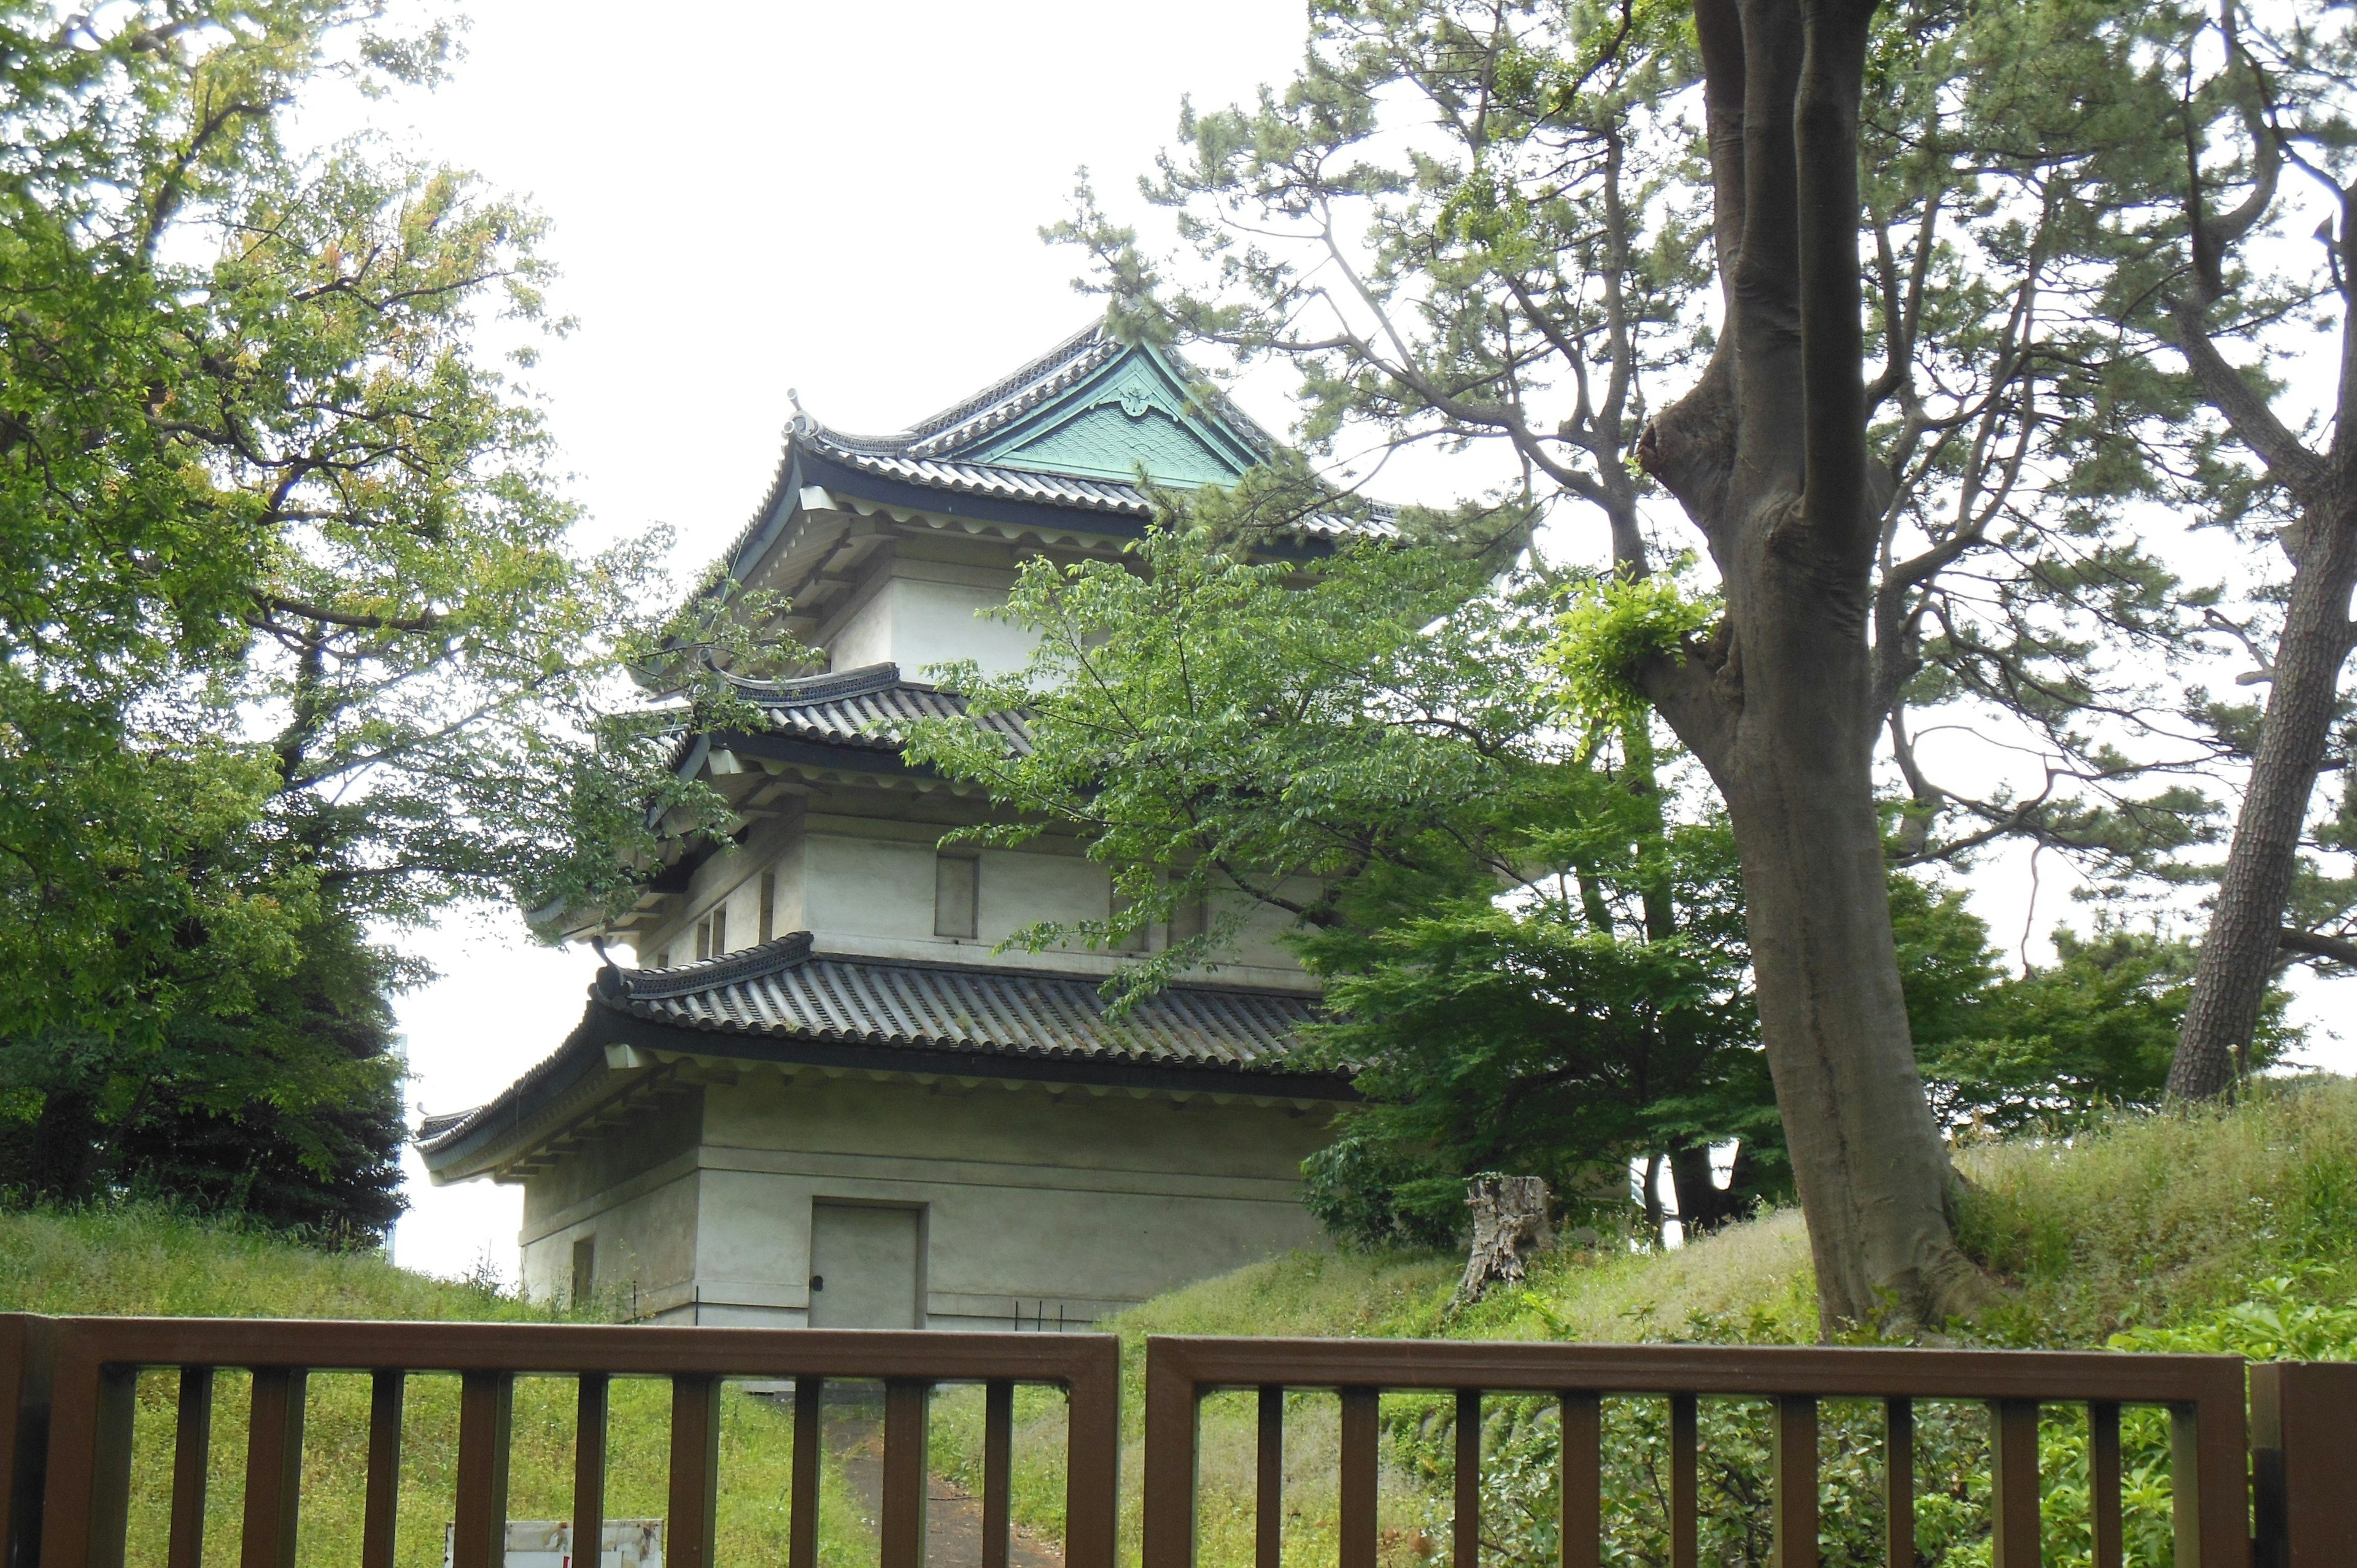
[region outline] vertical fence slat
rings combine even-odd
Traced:
[[[513,1374],[500,1371],[468,1371],[461,1376],[459,1438],[452,1568],[503,1568],[513,1384]]]
[[[2172,1492],[2176,1561],[2179,1568],[2244,1568],[2250,1562],[2249,1445],[2243,1367],[2218,1374],[2214,1387],[2199,1397],[2199,1403],[2172,1405]]]
[[[1589,1393],[1563,1394],[1559,1402],[1561,1465],[1561,1568],[1600,1568],[1601,1526],[1601,1487],[1600,1480],[1601,1412],[1599,1397]]]
[[[2115,1402],[2093,1402],[2088,1405],[2092,1568],[2122,1568],[2124,1549],[2121,1486],[2120,1406]]]
[[[90,1529],[86,1562],[90,1568],[122,1568],[126,1548],[137,1369],[130,1366],[107,1366],[101,1370],[97,1393],[94,1455],[89,1512]]]
[[[398,1368],[375,1370],[372,1378],[361,1568],[394,1568],[406,1373]]]
[[[1908,1398],[1894,1398],[1885,1401],[1886,1434],[1885,1505],[1888,1568],[1916,1568],[1914,1469],[1915,1456],[1913,1404]]]
[[[2032,1400],[2002,1400],[1990,1402],[1990,1430],[1993,1529],[1992,1568],[2040,1568],[2040,1546],[2039,1459],[2039,1405]]]
[[[180,1369],[176,1413],[172,1495],[167,1552],[167,1568],[201,1568],[214,1383],[213,1368],[190,1365]]]
[[[1818,1561],[1818,1412],[1816,1400],[1808,1396],[1783,1396],[1776,1400],[1773,1422],[1773,1568],[1816,1568]]]
[[[1340,1390],[1340,1568],[1376,1568],[1378,1520],[1377,1466],[1379,1390],[1354,1386]]]
[[[789,1531],[789,1568],[815,1568],[818,1534],[819,1487],[823,1436],[822,1417],[823,1379],[802,1376],[795,1379],[794,1435],[791,1468]]]
[[[1115,1568],[1120,1522],[1118,1469],[1123,1444],[1119,1410],[1122,1376],[1118,1342],[1101,1338],[1081,1357],[1065,1379],[1067,1450],[1065,1568]]]
[[[714,1568],[721,1392],[721,1380],[709,1375],[675,1375],[673,1380],[669,1494],[664,1550],[666,1568]]]
[[[1451,1568],[1478,1568],[1480,1555],[1482,1395],[1479,1389],[1458,1390],[1456,1401],[1454,1484],[1453,1550]]]
[[[887,1382],[880,1553],[880,1568],[923,1568],[927,1495],[926,1421],[930,1387],[920,1380],[895,1380]]]
[[[1011,1464],[1014,1383],[1005,1380],[990,1381],[985,1391],[981,1568],[1007,1568],[1010,1552],[1011,1498]]]
[[[1144,1494],[1142,1503],[1141,1568],[1194,1568],[1195,1487],[1200,1391],[1181,1362],[1182,1352],[1165,1343],[1149,1341],[1147,1359]]]
[[[2348,1430],[2351,1412],[2357,1409],[2357,1363],[2264,1363],[2248,1368],[2250,1428],[2247,1435],[2255,1492],[2258,1561],[2263,1568],[2342,1568],[2357,1561],[2357,1486],[2352,1486],[2352,1451]]]
[[[1264,1386],[1258,1390],[1257,1470],[1255,1494],[1255,1568],[1280,1568],[1283,1525],[1284,1455],[1283,1443],[1285,1390],[1280,1386]]]
[[[96,1399],[100,1369],[91,1361],[91,1351],[70,1332],[54,1344],[47,1452],[37,1456],[30,1447],[19,1454],[21,1462],[41,1466],[42,1498],[38,1519],[11,1518],[11,1552],[31,1552],[36,1530],[40,1568],[81,1568],[88,1555],[93,1483],[93,1460],[98,1451]],[[29,1444],[38,1438],[36,1431],[19,1439]]]
[[[2201,1501],[2197,1481],[2200,1443],[2195,1411],[2186,1406],[2171,1407],[2171,1466],[2174,1561],[2178,1568],[2206,1568],[2201,1554]]]
[[[1674,1395],[1669,1402],[1671,1475],[1670,1478],[1669,1540],[1671,1568],[1696,1568],[1698,1543],[1698,1409],[1693,1395]]]
[[[253,1369],[241,1558],[242,1568],[294,1568],[299,1512],[301,1461],[307,1374],[302,1368],[266,1367]]]
[[[579,1374],[576,1385],[576,1426],[573,1496],[570,1522],[574,1563],[587,1568],[598,1568],[601,1563],[611,1380],[606,1373]]]
[[[27,1314],[0,1314],[0,1568],[36,1568],[54,1361],[54,1329],[48,1320]]]

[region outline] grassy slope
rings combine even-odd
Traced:
[[[200,1223],[152,1209],[69,1214],[0,1214],[0,1311],[382,1319],[562,1321],[568,1317],[476,1285],[440,1281],[394,1267],[376,1254],[322,1253],[231,1226]],[[307,1412],[299,1561],[303,1568],[342,1568],[358,1560],[365,1469],[368,1383],[362,1375],[327,1374],[312,1378]],[[726,1562],[784,1562],[791,1455],[791,1415],[732,1391],[723,1408],[720,1551]],[[404,1412],[403,1498],[396,1556],[403,1568],[434,1568],[442,1562],[444,1525],[450,1519],[457,1453],[457,1380],[445,1375],[412,1378]],[[570,1513],[574,1389],[568,1380],[526,1377],[517,1383],[511,1469],[511,1518],[563,1519]],[[657,1380],[619,1380],[613,1391],[608,1517],[661,1517],[667,1507],[669,1391]],[[170,1455],[178,1383],[169,1374],[149,1373],[139,1383],[129,1563],[161,1563],[168,1525]],[[217,1380],[205,1542],[206,1568],[227,1568],[238,1560],[246,1431],[246,1376],[224,1370]],[[836,1568],[874,1561],[874,1546],[854,1503],[829,1466],[823,1504],[822,1560]]]
[[[2155,1347],[2276,1352],[2260,1327],[2298,1309],[2319,1330],[2281,1342],[2295,1355],[2357,1357],[2357,1309],[2331,1306],[2357,1291],[2357,1082],[2328,1080],[2270,1090],[2233,1111],[2125,1120],[2065,1145],[2028,1141],[1968,1149],[1961,1161],[1975,1187],[1960,1220],[1969,1245],[2008,1286],[2004,1305],[1958,1336],[1968,1342],[2013,1347],[2098,1348],[2121,1329],[2177,1330],[2191,1337]],[[1156,1333],[1782,1343],[1816,1340],[1813,1276],[1800,1215],[1785,1209],[1663,1255],[1564,1251],[1538,1258],[1527,1285],[1459,1312],[1449,1307],[1459,1261],[1427,1255],[1293,1254],[1163,1296],[1115,1319],[1130,1364],[1125,1479],[1140,1473],[1143,1337]],[[1214,1396],[1202,1424],[1203,1561],[1250,1562],[1254,1419],[1243,1396]],[[1337,1426],[1331,1399],[1297,1398],[1287,1422],[1288,1549],[1331,1556]],[[1399,1473],[1384,1485],[1385,1541],[1405,1542],[1405,1562],[1432,1540],[1437,1507],[1412,1476]]]
[[[1968,1246],[2009,1286],[2006,1304],[1967,1334],[1975,1341],[2012,1346],[2099,1347],[2119,1329],[2198,1321],[2244,1300],[2258,1281],[2286,1279],[2290,1294],[2330,1296],[2357,1283],[2357,1082],[2334,1079],[2271,1090],[2232,1111],[2126,1120],[2066,1144],[2021,1142],[1967,1149],[1961,1162],[1974,1187],[1960,1219]],[[1430,1256],[1295,1254],[1157,1298],[1111,1325],[1133,1340],[1153,1332],[1806,1343],[1816,1338],[1813,1273],[1799,1214],[1786,1209],[1665,1254],[1555,1253],[1539,1259],[1528,1285],[1458,1314],[1448,1308],[1458,1262]]]
[[[2025,1142],[1970,1150],[1964,1163],[1976,1187],[1961,1219],[1967,1240],[2009,1285],[2008,1302],[1964,1337],[2003,1345],[2099,1346],[2119,1329],[2180,1330],[2214,1348],[2267,1349],[2254,1326],[2298,1319],[2309,1326],[2295,1353],[2357,1355],[2357,1312],[2334,1305],[2357,1289],[2357,1083],[2330,1081],[2267,1092],[2233,1112],[2126,1121],[2065,1146]],[[1769,1215],[1668,1255],[1561,1252],[1539,1259],[1528,1286],[1459,1313],[1448,1305],[1458,1264],[1441,1257],[1295,1254],[1161,1297],[1112,1322],[1132,1350],[1125,1479],[1135,1487],[1142,1339],[1148,1332],[1787,1342],[1816,1337],[1805,1231],[1790,1211]],[[70,1219],[0,1215],[0,1309],[474,1318],[547,1316],[489,1291],[421,1279],[370,1257],[324,1256],[251,1236],[138,1213]],[[723,1555],[781,1553],[789,1425],[756,1402],[732,1401],[726,1438]],[[322,1379],[313,1407],[305,1562],[347,1561],[357,1525],[358,1423],[366,1400],[356,1380]],[[1204,1423],[1204,1561],[1249,1561],[1252,1418],[1241,1401],[1213,1401]],[[515,1516],[562,1517],[569,1463],[569,1389],[529,1380],[518,1391]],[[455,1392],[421,1379],[410,1418],[415,1505],[404,1520],[404,1563],[437,1562],[455,1433]],[[1289,1541],[1330,1552],[1333,1412],[1310,1398],[1288,1419]],[[661,1390],[642,1384],[645,1408],[618,1425],[612,1514],[660,1514],[664,1471]],[[1058,1402],[1027,1397],[1017,1453],[1017,1516],[1052,1534],[1060,1522]],[[933,1447],[938,1467],[972,1481],[980,1468],[979,1402],[957,1391],[940,1402]],[[232,1543],[242,1414],[233,1390],[223,1391],[210,1556]],[[169,1393],[158,1383],[142,1393],[143,1473],[155,1472],[168,1437]],[[1411,1544],[1429,1522],[1418,1487],[1387,1486],[1387,1522]],[[829,1535],[835,1561],[873,1554],[864,1538]],[[162,1493],[142,1491],[143,1530],[160,1529]]]

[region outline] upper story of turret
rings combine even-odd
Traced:
[[[899,737],[912,718],[956,711],[957,698],[921,677],[928,667],[970,659],[991,672],[1019,668],[1031,653],[1031,633],[996,617],[1026,558],[1114,558],[1146,532],[1154,510],[1148,489],[1232,483],[1272,453],[1272,438],[1176,356],[1149,345],[1125,345],[1096,327],[897,436],[851,436],[796,413],[768,493],[723,560],[728,581],[786,603],[785,637],[822,652],[825,664],[801,677],[740,686],[766,716],[759,733],[689,737],[679,768],[713,784],[738,813],[730,844],[680,852],[624,917],[579,930],[630,941],[642,965],[683,965],[807,929],[825,950],[905,961],[976,962],[1087,973],[1112,969],[1116,953],[993,954],[998,941],[1036,921],[1103,920],[1111,911],[1111,882],[1075,843],[1049,833],[1022,850],[942,850],[941,836],[991,811],[979,794],[901,762]],[[1255,910],[1222,970],[1227,980],[1297,989],[1309,983],[1281,944],[1275,913]],[[1272,549],[1322,550],[1350,523],[1311,518]],[[1191,934],[1158,927],[1137,940],[1147,950]]]

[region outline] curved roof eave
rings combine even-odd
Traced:
[[[641,1079],[653,1059],[688,1058],[880,1073],[901,1078],[961,1078],[1316,1102],[1356,1100],[1347,1074],[1286,1069],[1280,1061],[1228,1050],[1193,1056],[1116,1054],[1072,1037],[1069,1016],[1059,1026],[1043,1020],[1034,998],[1003,1015],[1017,1034],[1039,1032],[1038,1042],[975,1046],[934,1039],[922,1027],[885,1026],[886,1039],[854,1038],[839,1028],[785,1030],[715,1017],[707,1006],[701,1024],[678,1021],[695,1014],[681,999],[714,996],[812,962],[888,971],[959,993],[957,1004],[971,1006],[975,983],[1022,988],[1095,986],[1100,978],[813,954],[808,932],[715,960],[663,971],[601,971],[579,1023],[558,1049],[486,1104],[453,1118],[439,1117],[414,1141],[436,1184],[492,1173],[522,1150],[551,1137]],[[1271,1014],[1258,1025],[1298,1015],[1308,999],[1299,994],[1189,983],[1163,992],[1215,1021],[1242,1008]],[[831,995],[844,993],[840,977],[828,976],[823,986]]]

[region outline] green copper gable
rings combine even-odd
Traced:
[[[1232,483],[1259,460],[1253,444],[1190,392],[1189,384],[1157,349],[1142,346],[1129,349],[1082,381],[957,456],[972,461],[1116,481],[1135,480],[1141,467],[1153,482],[1181,488]]]

